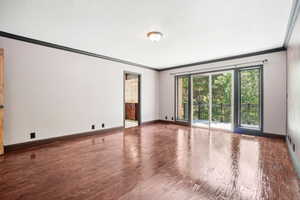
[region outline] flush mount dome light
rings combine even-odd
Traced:
[[[160,40],[163,36],[163,34],[161,32],[153,31],[148,33],[147,32],[147,36],[151,41],[156,42],[160,41]]]

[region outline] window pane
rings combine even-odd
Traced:
[[[260,128],[260,69],[255,68],[257,69],[249,69],[240,71],[240,124],[242,127],[251,128],[257,129]]]
[[[221,128],[230,130],[232,127],[231,128],[232,120],[232,104],[231,106],[232,100],[232,73],[230,72],[226,72],[228,73],[218,74],[212,75],[212,123],[211,125],[216,128]]]
[[[177,120],[179,120],[188,121],[189,119],[189,101],[188,103],[189,95],[189,77],[178,77],[177,82]]]
[[[197,126],[208,126],[209,124],[209,76],[205,75],[198,75],[193,77],[193,124]]]

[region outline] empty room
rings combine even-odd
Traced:
[[[73,0],[69,1],[49,0],[0,0],[0,200],[300,200],[300,0],[240,0],[218,1],[207,0],[193,1],[168,0],[160,1]]]

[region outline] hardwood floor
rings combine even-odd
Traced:
[[[239,135],[218,131],[210,131],[203,129],[186,127],[172,124],[156,123],[107,134],[83,137],[66,141],[55,142],[30,149],[12,152],[0,157],[0,200],[22,199],[29,200],[67,199],[102,200],[114,199],[127,200],[159,200],[238,199],[248,200],[255,199],[274,199],[287,200],[300,199],[299,182],[292,166],[284,140]]]

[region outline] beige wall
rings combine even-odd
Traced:
[[[194,66],[163,71],[159,73],[160,77],[160,96],[160,119],[165,119],[165,116],[168,116],[168,119],[175,118],[175,105],[174,107],[175,99],[175,86],[174,75],[169,73],[175,73],[194,70],[199,70],[208,71],[213,68],[222,66],[226,65],[234,65],[240,63],[244,63],[267,59],[269,61],[264,64],[263,84],[264,86],[264,96],[263,100],[264,106],[264,121],[263,119],[264,127],[263,126],[264,132],[269,133],[281,135],[286,135],[286,50],[278,52],[242,58]]]
[[[141,121],[145,122],[159,119],[159,72],[152,70],[141,68],[88,56],[28,43],[11,39],[0,37],[0,47],[4,48],[5,60],[5,109],[4,132],[4,144],[7,145],[32,141],[29,136],[30,132],[36,132],[36,140],[56,137],[90,131],[93,123],[96,129],[102,129],[101,123],[105,123],[105,128],[110,128],[123,126],[123,106],[124,102],[123,95],[124,71],[129,71],[135,73],[141,74],[142,79],[141,84],[142,93],[141,94]]]

